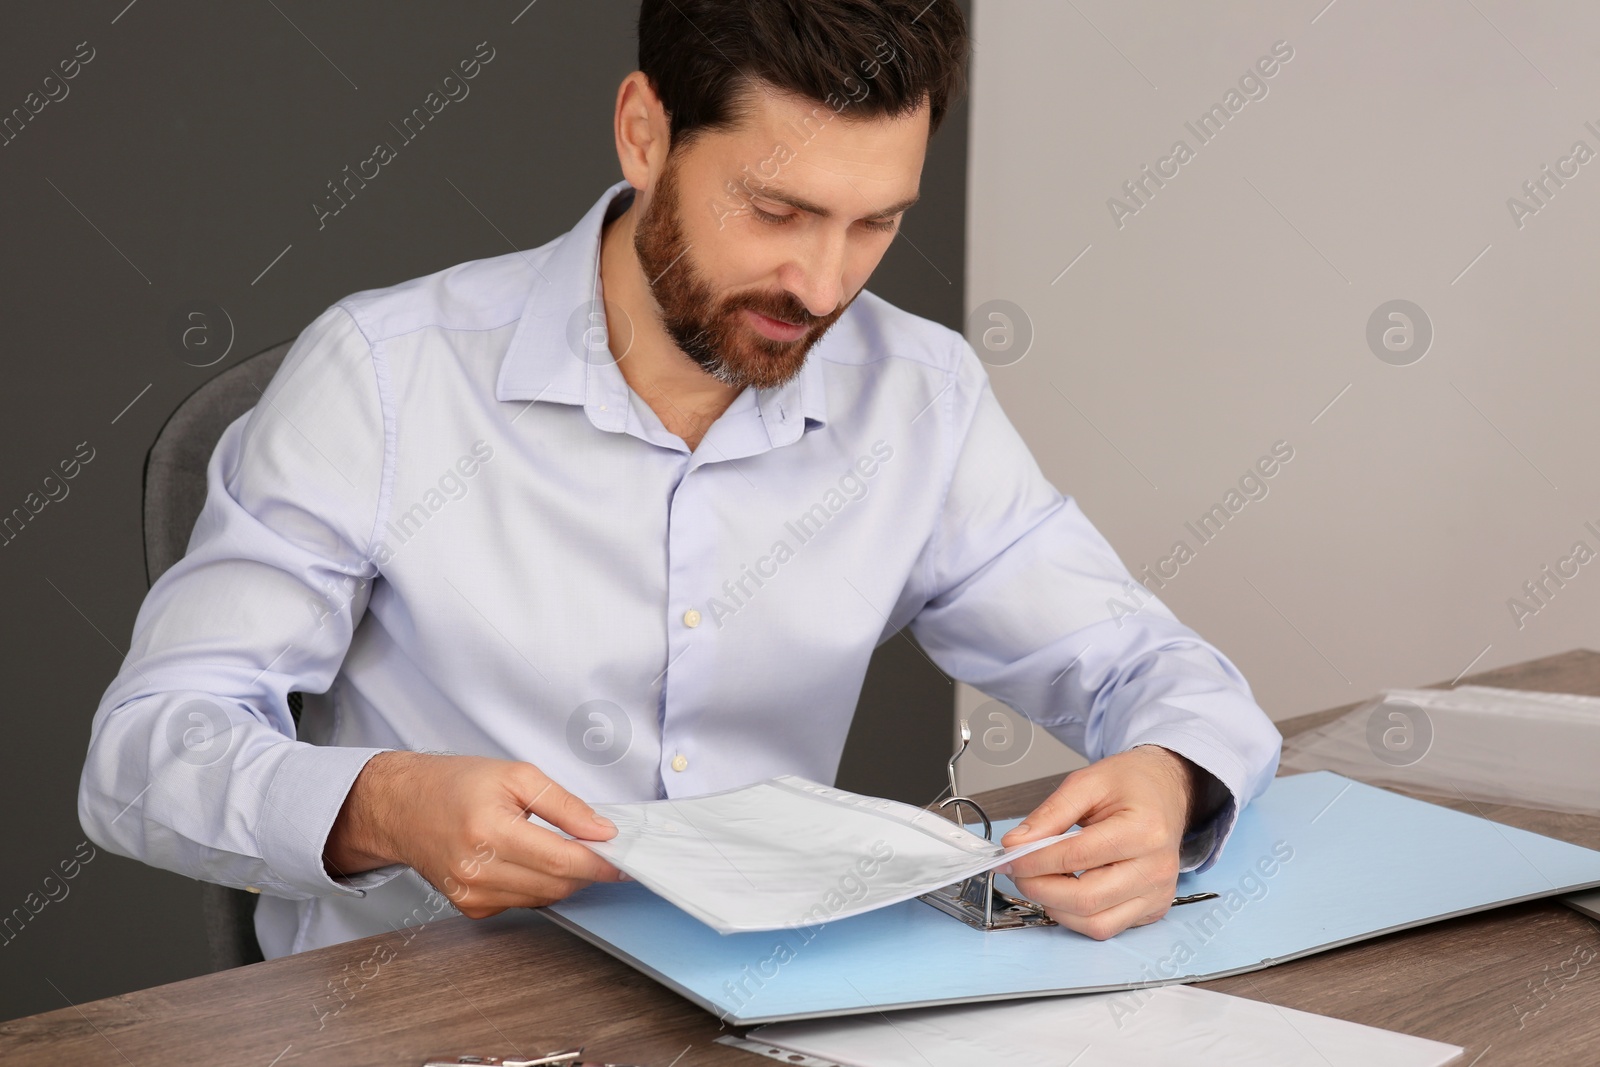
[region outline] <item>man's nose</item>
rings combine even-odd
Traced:
[[[844,290],[843,271],[846,248],[843,234],[828,233],[821,237],[803,260],[795,264],[788,288],[805,306],[812,316],[822,318],[834,312],[840,304]]]

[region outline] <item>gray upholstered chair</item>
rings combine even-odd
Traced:
[[[206,466],[223,431],[236,418],[254,406],[293,343],[288,340],[249,357],[211,379],[180,403],[158,434],[145,462],[143,489],[143,529],[147,578],[151,584],[185,554],[190,536],[206,497]],[[211,883],[202,883],[202,915],[214,971],[263,960],[253,927],[255,894]],[[299,694],[291,694],[290,706],[298,723]]]

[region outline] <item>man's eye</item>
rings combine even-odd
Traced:
[[[759,220],[769,224],[780,225],[788,223],[796,217],[796,212],[783,215],[777,215],[766,212],[757,207],[752,202],[751,207],[752,212]]]
[[[798,211],[780,215],[766,212],[751,202],[750,207],[752,213],[758,220],[771,225],[786,225],[798,217]],[[872,220],[873,219],[862,220],[862,224],[868,229],[875,232],[891,232],[897,227],[899,216],[893,218]]]

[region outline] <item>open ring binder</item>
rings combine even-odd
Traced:
[[[1039,904],[1001,892],[994,886],[995,871],[991,870],[924,894],[919,899],[977,929],[986,930],[1004,930],[1057,925]],[[961,744],[948,762],[947,771],[951,796],[940,803],[939,809],[955,806],[964,805],[969,806],[983,824],[985,840],[992,840],[992,822],[980,805],[972,799],[961,795],[956,785],[955,765],[970,744],[971,732],[968,720],[960,720]],[[1215,892],[1203,892],[1174,898],[1173,907],[1218,898]]]
[[[995,871],[991,869],[954,884],[936,889],[918,898],[978,930],[1004,930],[1058,925],[1046,915],[1041,905],[999,891],[995,886]],[[977,802],[960,794],[956,782],[956,763],[970,744],[971,732],[968,720],[960,721],[961,744],[946,765],[951,796],[940,803],[940,810],[955,806],[959,822],[959,805],[968,805],[982,822],[984,840],[992,840],[992,821]]]

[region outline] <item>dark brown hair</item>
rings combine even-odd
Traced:
[[[966,19],[954,0],[642,0],[638,23],[639,69],[647,76],[670,117],[673,148],[693,139],[700,131],[736,128],[750,111],[752,79],[769,88],[826,104],[843,118],[905,117],[927,102],[930,108],[930,134],[937,130],[952,101],[964,90],[969,43]]]

